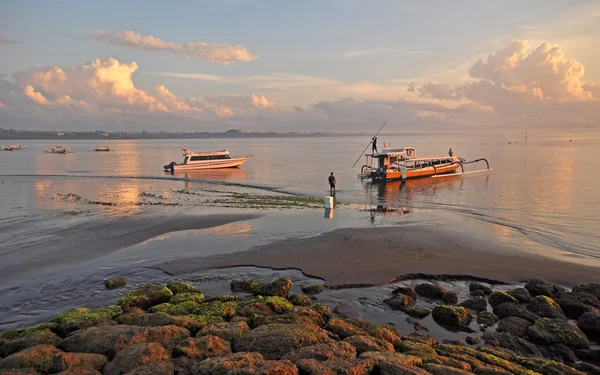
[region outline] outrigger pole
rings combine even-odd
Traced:
[[[382,126],[375,135],[374,135],[369,143],[359,157],[355,163],[354,162],[353,168],[354,168],[356,164],[362,157],[364,153],[365,153],[369,146],[372,142],[373,138],[375,138],[383,128],[386,125],[387,121],[387,119]]]

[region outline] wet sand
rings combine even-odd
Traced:
[[[413,226],[400,226],[389,228],[349,228],[336,230],[311,238],[282,241],[259,247],[245,252],[192,259],[173,260],[156,266],[173,276],[208,269],[251,265],[276,269],[297,268],[306,274],[324,279],[327,286],[354,285],[382,285],[400,276],[412,274],[470,276],[509,283],[515,283],[534,277],[539,277],[564,286],[571,286],[577,283],[596,281],[600,270],[600,261],[593,259],[583,260],[579,258],[579,263],[556,259],[523,251],[498,244],[487,244],[479,241],[426,228],[417,228]]]

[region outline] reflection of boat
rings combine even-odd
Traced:
[[[193,170],[185,171],[183,177],[191,179],[199,179],[220,180],[224,180],[239,179],[246,175],[247,171],[243,169],[239,168],[225,168],[221,169],[207,169]]]
[[[477,162],[482,160],[488,162],[484,159],[480,159],[469,162],[462,158],[455,156],[450,152],[448,156],[439,156],[423,157],[417,158],[415,149],[411,147],[399,148],[384,148],[381,153],[373,154],[366,154],[366,164],[362,166],[359,176],[362,180],[370,179],[373,182],[378,182],[393,181],[427,177],[436,177],[455,173],[457,169],[461,168],[462,173],[464,173],[463,165]],[[487,170],[490,170],[488,163]]]
[[[107,145],[98,145],[92,150],[97,151],[107,152],[110,151],[115,151],[112,149]]]
[[[68,147],[58,146],[52,145],[52,147],[45,150],[45,153],[54,153],[61,154],[72,153],[73,151],[69,148]]]
[[[208,152],[193,152],[184,147],[184,160],[182,164],[179,164],[172,162],[164,166],[164,171],[181,171],[200,170],[226,168],[231,168],[238,167],[254,156],[252,155],[241,157],[232,157],[227,150]]]

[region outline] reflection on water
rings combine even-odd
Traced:
[[[204,230],[206,234],[217,234],[221,235],[226,234],[237,235],[241,235],[248,234],[254,230],[254,226],[250,223],[235,223],[233,224],[229,224],[211,228]]]

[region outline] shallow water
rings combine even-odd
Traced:
[[[0,312],[0,330],[42,320],[65,308],[80,305],[95,306],[115,301],[124,290],[105,291],[101,281],[106,277],[126,274],[131,286],[150,280],[162,283],[169,276],[150,267],[170,259],[237,252],[286,238],[312,236],[335,228],[390,225],[408,221],[454,232],[458,235],[542,255],[551,255],[586,263],[589,256],[596,263],[600,257],[599,239],[600,203],[596,190],[600,168],[596,160],[600,153],[600,137],[570,140],[557,138],[534,139],[531,134],[527,145],[513,140],[448,136],[379,137],[395,147],[411,145],[416,148],[418,155],[444,154],[449,147],[466,159],[486,157],[495,171],[487,174],[413,181],[376,186],[363,183],[355,177],[363,161],[351,168],[367,140],[357,137],[266,139],[107,141],[117,151],[105,153],[89,151],[97,141],[70,141],[64,145],[73,148],[74,154],[59,155],[42,153],[53,141],[12,141],[28,145],[26,150],[0,153],[0,297],[4,302]],[[330,171],[335,172],[338,182],[337,200],[353,203],[335,210],[333,214],[317,209],[259,211],[262,217],[209,228],[156,234],[132,244],[125,241],[141,231],[151,233],[164,222],[181,220],[183,215],[193,221],[219,214],[241,214],[248,211],[240,208],[223,209],[205,203],[211,199],[234,192],[277,195],[288,194],[322,197],[328,194],[327,177]],[[173,160],[180,161],[183,143],[193,150],[227,149],[235,155],[255,154],[255,158],[239,169],[198,172],[172,175],[162,171],[162,166]],[[352,291],[328,291],[319,297],[332,304],[357,303],[359,297],[372,300],[357,307],[365,317],[377,321],[390,319],[379,298],[389,290],[367,289]],[[202,275],[181,277],[200,277],[202,288],[225,294],[232,271],[207,271]],[[366,210],[379,204],[394,208],[409,207],[412,211],[406,215],[380,214],[373,217]],[[198,196],[179,194],[181,190],[200,192]],[[259,270],[260,277],[268,277],[272,271]],[[240,277],[256,271],[240,269]]]

